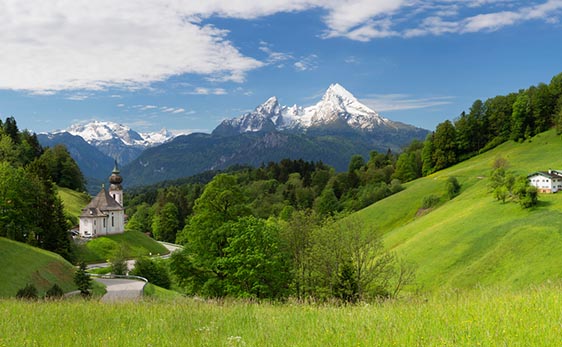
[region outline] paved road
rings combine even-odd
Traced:
[[[106,285],[107,292],[101,299],[102,302],[111,302],[127,300],[138,300],[142,297],[142,293],[145,282],[136,280],[120,279],[111,279],[93,278],[97,281]],[[160,257],[165,258],[170,257],[171,253],[181,248],[181,246],[168,243],[159,242],[170,251],[170,253]],[[110,263],[100,263],[98,264],[92,264],[88,265],[88,268],[97,268],[110,266]],[[129,271],[133,269],[135,264],[135,260],[128,260],[126,262]]]
[[[107,293],[101,298],[101,302],[111,302],[129,300],[138,300],[142,297],[142,293],[145,282],[136,280],[120,279],[112,279],[94,278],[94,280],[106,285]]]

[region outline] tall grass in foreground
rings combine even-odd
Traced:
[[[0,346],[480,346],[556,346],[562,341],[562,318],[561,285],[528,289],[523,292],[497,292],[491,289],[477,290],[463,294],[452,292],[424,299],[359,306],[336,306],[285,304],[255,304],[240,302],[209,302],[187,299],[107,304],[91,301],[45,302],[21,302],[14,300],[0,300]]]

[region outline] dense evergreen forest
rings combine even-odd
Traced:
[[[26,130],[20,131],[14,118],[9,116],[3,123],[0,119],[0,236],[23,242],[55,252],[60,254],[69,260],[73,260],[72,246],[67,230],[77,222],[75,218],[65,215],[62,202],[58,196],[56,185],[82,191],[84,190],[84,179],[77,165],[64,146],[57,146],[53,148],[42,148],[37,139],[36,135]]]

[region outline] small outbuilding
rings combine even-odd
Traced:
[[[529,183],[537,188],[540,193],[555,193],[560,190],[562,190],[562,170],[549,170],[547,171],[540,171],[533,173],[528,176]]]

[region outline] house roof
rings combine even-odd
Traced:
[[[118,211],[123,210],[123,207],[103,188],[91,201],[84,209],[82,209],[81,217],[87,217],[106,216],[106,211]]]
[[[528,175],[527,177],[529,178],[530,177],[539,175],[547,178],[554,179],[562,179],[562,172],[554,170],[551,170],[547,171],[538,171]]]

